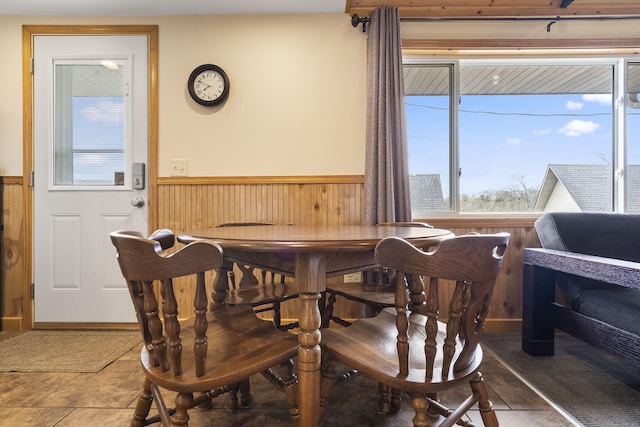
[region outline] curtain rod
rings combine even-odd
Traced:
[[[561,21],[597,21],[620,20],[640,20],[640,15],[629,15],[627,16],[586,16],[582,17],[576,16],[537,17],[410,17],[404,18],[400,17],[400,21],[417,22],[421,22],[425,21],[434,22],[467,22],[474,21],[478,22],[485,21],[511,22],[524,21],[549,21],[547,28],[548,33],[552,24]],[[355,13],[351,18],[352,25],[355,29],[361,22],[363,24],[362,31],[366,33],[366,26],[370,21],[370,17],[360,17]]]
[[[577,21],[581,20],[588,21],[624,20],[640,20],[640,15],[628,15],[626,16],[567,16],[545,17],[420,17],[422,18],[414,17],[400,18],[401,21],[514,21],[557,21],[566,20]]]

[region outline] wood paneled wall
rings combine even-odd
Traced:
[[[311,179],[288,182],[284,179],[270,183],[249,182],[245,183],[207,182],[199,182],[180,184],[165,184],[161,182],[158,186],[158,226],[172,229],[179,232],[201,227],[208,227],[230,222],[268,222],[282,224],[318,225],[327,224],[360,224],[363,199],[363,180],[351,177],[337,177],[323,182]]]
[[[22,328],[23,306],[24,299],[23,297],[25,281],[24,272],[24,213],[22,177],[0,177],[0,205],[2,213],[1,221],[4,229],[1,235],[0,262],[0,329],[5,330],[18,330]]]
[[[207,227],[226,222],[250,222],[259,221],[277,223],[314,224],[357,224],[361,222],[364,196],[363,177],[257,178],[250,179],[228,178],[159,178],[157,188],[157,223],[151,224],[151,228],[169,228],[178,233],[201,227]],[[522,247],[539,247],[539,242],[533,227],[533,218],[520,219],[506,218],[479,219],[454,217],[449,219],[425,220],[437,227],[450,229],[457,234],[472,232],[489,233],[503,231],[511,233],[510,245],[505,258],[503,270],[497,282],[488,317],[487,329],[503,331],[519,331],[522,312]],[[22,178],[2,178],[2,219],[4,230],[1,258],[3,267],[0,276],[0,313],[3,329],[20,329],[23,310],[23,296],[25,292],[24,261],[23,257],[24,215]],[[354,318],[359,315],[359,305],[338,301],[337,315]],[[283,317],[293,317],[297,310],[294,301],[283,308]],[[192,298],[187,285],[179,293],[184,304]]]
[[[227,222],[259,222],[307,224],[361,224],[364,191],[362,181],[339,178],[325,182],[306,182],[236,183],[226,182],[160,183],[158,187],[158,226],[180,232],[200,227],[208,227]],[[496,285],[489,313],[488,329],[507,331],[519,331],[522,312],[522,247],[539,247],[539,242],[533,227],[533,218],[513,220],[507,219],[480,220],[452,218],[453,219],[426,220],[435,226],[452,230],[456,235],[470,232],[489,233],[506,231],[511,234],[510,244],[504,260],[504,266]],[[354,318],[359,315],[359,305],[338,301],[337,315]],[[291,303],[283,308],[283,317],[293,317],[297,310]],[[185,302],[191,297],[185,288]]]
[[[268,178],[260,177],[240,180],[238,179],[190,179],[184,180],[168,178],[160,180],[158,187],[158,228],[168,228],[178,233],[201,227],[212,227],[222,223],[237,222],[265,222],[279,224],[298,224],[309,225],[336,224],[341,225],[361,223],[363,196],[363,177],[351,177]],[[193,299],[192,286],[179,281],[173,284],[177,288],[176,296],[181,307],[191,307]],[[283,303],[282,313],[284,319],[293,319],[298,311],[296,300]],[[357,304],[343,304],[336,313],[347,315],[358,310]],[[192,315],[192,313],[181,313],[181,317]],[[266,312],[263,317],[272,314]]]

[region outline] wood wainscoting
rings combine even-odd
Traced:
[[[23,177],[0,177],[0,206],[2,214],[0,221],[4,229],[0,231],[0,330],[22,330],[24,295],[26,283],[24,257],[24,214],[23,191]]]
[[[227,222],[266,222],[284,224],[360,224],[362,218],[364,195],[363,176],[313,176],[309,177],[233,177],[229,178],[203,177],[165,177],[157,179],[157,196],[150,229],[168,228],[178,233],[201,227],[208,227]],[[506,231],[511,233],[510,245],[505,258],[503,270],[498,279],[488,315],[487,329],[493,331],[520,331],[522,311],[522,248],[540,246],[533,224],[535,217],[517,218],[504,218],[454,217],[424,220],[437,227],[450,229],[457,234],[472,232],[488,233]],[[25,295],[29,296],[24,259],[24,198],[22,177],[5,177],[0,180],[4,230],[1,256],[2,266],[0,273],[0,317],[2,330],[18,330],[23,328],[23,319]],[[360,305],[351,302],[339,301],[335,313],[345,318],[357,318],[360,314]],[[293,300],[283,307],[283,317],[292,318],[297,311]],[[181,289],[176,293],[186,300],[191,298],[189,286],[180,283]],[[181,317],[188,317],[192,313],[181,313]]]
[[[317,225],[330,224],[360,224],[362,215],[364,185],[362,176],[315,176],[311,177],[248,177],[226,178],[160,178],[158,184],[158,227],[165,227],[178,232],[201,227],[211,227],[222,223],[237,222],[264,222],[282,224]]]
[[[227,222],[266,222],[282,224],[360,224],[362,218],[364,195],[364,178],[360,176],[329,176],[325,177],[185,178],[161,178],[158,184],[158,227],[168,228],[178,232],[201,227],[208,227]],[[539,242],[533,226],[535,216],[513,218],[464,218],[460,217],[424,220],[437,227],[450,229],[456,234],[465,234],[470,232],[489,233],[504,231],[511,233],[510,245],[505,258],[503,269],[497,281],[486,324],[487,330],[519,332],[521,326],[522,306],[522,247],[539,247]],[[360,306],[356,303],[339,299],[335,313],[344,318],[357,318],[360,313]],[[283,307],[283,318],[292,318],[297,311],[294,301],[288,301]]]
[[[161,178],[158,183],[158,228],[168,228],[177,233],[203,227],[213,227],[221,223],[240,222],[262,222],[278,224],[321,225],[344,225],[361,223],[364,189],[363,176],[314,176],[310,177],[244,177],[222,178]],[[186,302],[194,299],[190,292],[191,286],[178,280],[174,285],[181,287],[180,292],[176,292],[181,307],[187,307]],[[282,305],[282,319],[294,319],[298,311],[297,300],[289,300]],[[359,309],[357,304],[339,306],[340,314],[356,317]],[[194,313],[180,313],[188,316]]]

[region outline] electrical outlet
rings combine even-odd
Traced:
[[[170,159],[170,176],[188,176],[188,159]]]
[[[352,273],[346,274],[344,276],[344,283],[361,283],[362,281],[362,273],[360,272],[354,272],[356,273]]]

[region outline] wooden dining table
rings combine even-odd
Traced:
[[[349,226],[255,225],[248,226],[240,226],[204,228],[186,231],[178,238],[182,241],[190,241],[201,238],[216,241],[223,249],[225,259],[259,268],[270,269],[295,278],[300,297],[299,316],[298,389],[299,420],[302,427],[316,426],[320,423],[321,343],[321,318],[318,302],[326,288],[326,278],[364,270],[376,266],[374,255],[375,246],[381,239],[391,236],[401,237],[420,247],[430,246],[453,235],[449,230],[432,228],[392,226]]]

